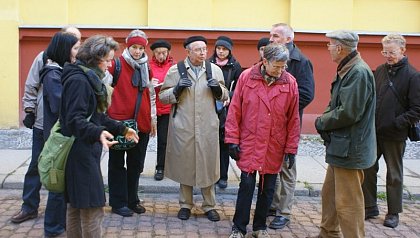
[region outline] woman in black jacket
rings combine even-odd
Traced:
[[[219,36],[216,41],[213,56],[209,58],[210,62],[215,64],[221,68],[224,76],[225,85],[229,92],[229,97],[230,99],[223,103],[221,102],[216,102],[216,106],[219,117],[220,124],[219,129],[220,157],[220,179],[217,184],[218,184],[219,188],[223,189],[227,187],[228,174],[229,160],[228,145],[224,143],[224,125],[226,118],[228,109],[227,107],[231,98],[232,98],[235,87],[240,74],[242,73],[242,68],[239,62],[235,58],[232,54],[233,42],[229,37],[225,36]]]
[[[61,104],[60,121],[62,128],[62,133],[67,136],[75,135],[76,139],[69,154],[66,166],[66,189],[65,194],[69,203],[67,211],[67,237],[101,237],[101,225],[104,215],[105,197],[104,186],[100,166],[102,147],[108,148],[118,142],[112,141],[114,135],[124,135],[128,139],[138,142],[137,133],[132,129],[126,127],[120,122],[111,119],[104,113],[108,109],[110,94],[102,81],[106,70],[114,56],[114,52],[118,49],[118,43],[110,37],[97,35],[89,38],[83,43],[77,55],[76,64],[66,64],[63,71],[62,80],[63,87]]]

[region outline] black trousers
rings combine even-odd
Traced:
[[[377,138],[377,162],[370,168],[364,170],[365,179],[362,187],[365,201],[365,207],[377,206],[377,173],[379,169],[379,164],[378,162],[382,155],[383,155],[387,168],[386,179],[386,186],[388,210],[388,214],[402,213],[403,180],[403,156],[405,151],[406,143],[405,141],[396,141],[384,140]]]
[[[220,180],[224,180],[226,181],[228,180],[228,176],[229,160],[230,159],[229,155],[228,144],[226,144],[222,141],[219,141],[220,153]]]
[[[234,226],[236,226],[244,235],[246,232],[246,226],[248,225],[250,218],[251,207],[256,181],[256,176],[257,172],[251,173],[241,171],[241,177],[236,204],[235,213],[233,219]],[[273,197],[277,174],[265,174],[259,178],[257,201],[256,204],[253,222],[253,231],[261,230],[265,230],[267,226],[266,223],[267,217],[267,213],[272,201]]]
[[[165,160],[167,142],[167,138],[169,121],[169,114],[164,114],[166,115],[157,116],[157,159],[156,170],[164,170]]]
[[[109,150],[108,176],[109,192],[109,202],[110,206],[117,209],[125,206],[132,207],[136,206],[140,201],[138,197],[138,193],[139,179],[140,175],[143,171],[147,147],[149,139],[149,134],[139,132],[139,142],[135,147],[129,150]]]

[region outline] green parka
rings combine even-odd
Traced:
[[[374,76],[368,65],[363,61],[358,53],[354,57],[349,60],[338,72],[332,84],[330,102],[325,112],[315,120],[315,127],[324,139],[326,147],[326,162],[333,166],[351,169],[365,169],[371,167],[374,163],[376,159],[375,111],[376,101]]]

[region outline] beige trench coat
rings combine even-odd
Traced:
[[[210,89],[207,85],[207,81],[204,61],[203,68],[196,77],[194,72],[189,67],[188,60],[184,60],[187,69],[188,77],[192,82],[192,86],[183,90],[177,101],[173,93],[173,89],[177,84],[180,78],[176,64],[169,69],[159,94],[160,101],[165,104],[173,104],[171,110],[168,131],[165,166],[165,176],[181,184],[203,188],[214,184],[220,179],[219,120],[215,110],[215,99]],[[212,71],[212,77],[218,80],[222,88],[223,93],[221,100],[224,101],[228,99],[228,90],[225,88],[223,74],[220,68],[211,63]],[[176,104],[177,106],[176,116],[173,115]]]

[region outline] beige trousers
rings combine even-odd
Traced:
[[[182,208],[187,208],[191,210],[194,206],[193,201],[193,187],[191,186],[180,184],[179,201],[181,209]],[[202,210],[205,212],[215,209],[215,192],[214,185],[210,185],[212,186],[201,188],[201,192],[203,197]]]
[[[102,238],[102,229],[101,225],[104,218],[104,212],[103,207],[82,209],[73,208],[68,204],[67,211],[67,229],[66,227],[67,238]]]
[[[364,213],[365,215],[364,204],[364,200],[362,188],[362,185],[364,177],[363,170],[353,169],[348,169],[331,166],[329,164],[322,190],[322,216],[320,236],[324,238],[341,237],[340,230],[344,238],[365,238]]]

